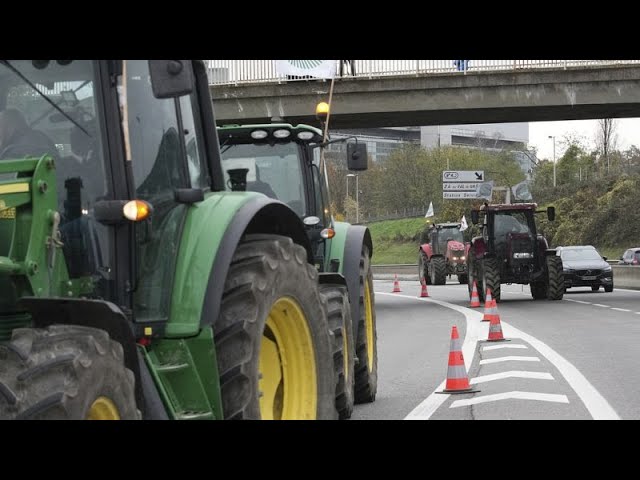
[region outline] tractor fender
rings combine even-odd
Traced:
[[[433,253],[432,254],[432,249],[431,244],[427,243],[428,244],[423,244],[420,246],[420,250],[427,256],[427,259],[430,259]]]
[[[360,259],[363,245],[367,245],[371,257],[374,250],[370,233],[368,227],[348,225],[344,248],[342,267],[342,272],[346,280],[351,307],[351,311],[353,326],[353,336],[357,339],[358,325],[360,317],[360,309],[359,294],[360,290],[359,283],[359,279]]]
[[[313,256],[310,242],[305,231],[304,225],[296,213],[283,203],[260,194],[245,204],[237,211],[224,234],[218,247],[208,279],[200,321],[200,326],[203,327],[212,324],[218,316],[226,278],[228,273],[232,258],[243,235],[253,233],[277,234],[290,237],[293,241],[306,249],[309,263],[313,265]]]

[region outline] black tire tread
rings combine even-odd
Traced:
[[[560,257],[555,255],[546,256],[548,275],[548,289],[547,298],[550,300],[562,300],[564,293],[564,281],[562,261]]]
[[[447,269],[446,265],[446,261],[444,257],[437,256],[431,258],[430,264],[432,271],[432,283],[435,285],[444,285],[446,282]]]
[[[482,286],[485,293],[487,288],[491,289],[492,297],[497,303],[501,303],[501,288],[500,277],[497,260],[494,258],[485,258],[482,262],[483,276],[486,284]]]

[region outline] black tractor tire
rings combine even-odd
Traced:
[[[481,276],[479,270],[479,261],[475,257],[474,253],[470,249],[467,256],[467,281],[469,294],[469,298],[471,298],[474,280],[475,279],[478,296],[480,302],[484,302],[484,290]]]
[[[604,286],[604,291],[608,293],[609,293],[613,292],[614,288],[614,285],[612,284],[609,286]]]
[[[428,266],[428,262],[424,253],[420,252],[418,260],[418,277],[419,281],[423,281],[427,284],[430,284],[430,280]]]
[[[485,258],[482,262],[482,273],[484,293],[485,293],[487,289],[491,289],[492,299],[499,303],[501,302],[501,282],[497,260],[494,258]]]
[[[548,295],[547,292],[547,284],[540,282],[532,282],[530,285],[531,295],[534,300],[539,300],[546,299]]]
[[[465,272],[465,274],[461,274],[457,275],[458,280],[460,284],[466,284],[468,281],[468,276]]]
[[[23,328],[13,330],[11,340],[0,345],[0,419],[70,420],[105,419],[136,420],[142,418],[135,401],[135,380],[133,372],[125,367],[122,345],[109,337],[108,333],[100,329],[71,325],[53,325],[43,329]]]
[[[295,330],[292,337],[304,330],[306,350],[309,361],[297,359],[298,364],[311,365],[315,362],[315,411],[300,414],[303,419],[338,419],[335,404],[336,381],[333,366],[333,341],[326,316],[327,306],[320,295],[317,270],[307,262],[307,251],[289,238],[277,235],[251,234],[242,238],[235,251],[225,283],[219,316],[213,325],[223,407],[223,418],[228,419],[261,419],[260,397],[264,395],[260,382],[263,376],[260,370],[261,347],[274,344],[279,355],[286,354],[268,324],[275,317],[288,316],[289,320],[283,327]],[[277,405],[292,404],[301,405],[300,396],[310,395],[313,390],[301,381],[288,389],[280,382],[275,390],[280,395]],[[293,299],[301,312],[301,319],[294,313],[275,311],[277,305]],[[282,418],[282,410],[278,411],[274,408],[265,418]],[[294,391],[299,396],[284,397],[286,391]],[[290,355],[300,354],[303,350],[298,350]],[[283,359],[279,373],[285,364]]]
[[[326,284],[320,286],[320,291],[327,303],[329,328],[333,333],[333,350],[334,370],[337,380],[335,398],[336,408],[340,419],[347,419],[351,417],[354,406],[355,378],[355,350],[351,309],[346,286]]]
[[[430,263],[431,283],[434,285],[445,285],[446,281],[447,272],[446,261],[444,257],[432,257]]]
[[[550,300],[562,300],[564,293],[564,278],[562,261],[560,257],[555,255],[546,256],[548,279],[548,283],[547,298]]]
[[[595,292],[599,291],[600,286],[598,285],[592,285],[591,288],[592,291]]]
[[[359,283],[360,287],[359,298],[359,309],[358,330],[356,342],[356,353],[357,359],[355,373],[355,404],[374,402],[377,391],[378,363],[376,318],[372,271],[370,265],[369,248],[364,244],[361,251],[359,274]]]

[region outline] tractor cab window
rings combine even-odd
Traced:
[[[447,247],[447,243],[451,240],[459,242],[464,243],[463,233],[457,228],[442,228],[437,233],[437,240],[440,251],[446,251]]]
[[[307,207],[303,187],[303,176],[299,146],[295,143],[260,144],[239,144],[225,145],[222,149],[222,164],[225,175],[225,183],[230,191],[229,170],[243,168],[248,169],[247,178],[247,190],[258,192],[287,204],[300,216],[307,216]]]
[[[533,230],[532,225],[533,219],[526,215],[526,213],[521,211],[499,211],[494,214],[493,223],[494,239],[496,248],[501,249],[506,246],[507,236],[519,236],[517,237],[527,236],[532,239],[533,237]]]
[[[33,60],[15,61],[0,61],[0,160],[40,157],[45,154],[51,155],[55,160],[57,205],[61,219],[60,230],[64,256],[70,279],[83,279],[83,295],[107,298],[111,272],[110,231],[93,220],[93,208],[96,202],[110,198],[104,155],[101,116],[101,97],[98,93],[98,76],[93,62],[86,60]],[[0,217],[0,237],[5,220]]]

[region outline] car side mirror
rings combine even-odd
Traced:
[[[547,208],[547,216],[549,221],[554,221],[555,219],[555,207],[551,206]]]
[[[192,65],[190,60],[149,60],[149,68],[153,93],[156,98],[174,98],[189,94],[193,91],[194,85],[194,77]]]

